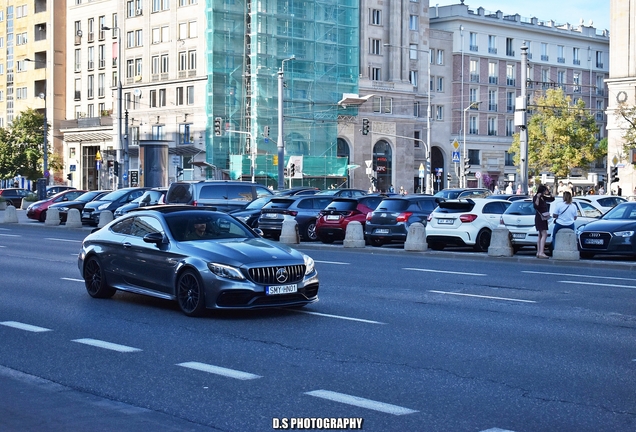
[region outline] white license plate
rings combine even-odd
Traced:
[[[526,236],[526,234],[524,233],[512,233],[512,237],[515,239],[524,239]]]
[[[603,239],[585,239],[584,242],[585,244],[594,245],[602,245],[603,243]]]
[[[336,221],[340,219],[340,216],[336,215],[327,215],[326,218],[326,220],[332,221]]]
[[[452,225],[454,223],[454,219],[438,219],[438,224],[448,224]]]
[[[276,213],[265,213],[262,215],[266,218],[273,219],[277,219],[279,215]]]
[[[374,233],[377,234],[387,234],[389,233],[389,229],[375,229]]]
[[[290,285],[268,286],[266,288],[266,295],[276,295],[281,294],[296,293],[297,291],[297,284],[288,284]]]

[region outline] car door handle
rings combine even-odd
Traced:
[[[129,248],[133,246],[132,245],[130,242],[124,242],[123,245],[125,248]]]

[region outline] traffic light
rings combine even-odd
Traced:
[[[67,174],[67,179],[70,181],[74,180],[73,179],[73,175],[74,174],[71,173]]]
[[[222,118],[220,117],[215,117],[214,122],[214,132],[215,136],[221,136],[222,134],[221,128]]]
[[[120,175],[119,174],[119,163],[118,161],[114,161],[113,166],[113,174],[116,176]]]
[[[269,137],[269,126],[265,126],[263,132],[263,136],[265,137]]]
[[[470,161],[469,159],[465,159],[464,162],[464,175],[467,176],[470,172]]]
[[[176,167],[176,176],[178,177],[182,175],[183,175],[183,171],[184,171],[182,167]]]
[[[447,174],[447,179],[448,183],[450,183],[452,179],[452,177],[450,173]]]
[[[364,135],[368,135],[370,126],[369,121],[367,118],[363,118],[362,121],[362,134]]]
[[[612,167],[610,173],[610,183],[618,182],[619,181],[618,174],[618,167]]]
[[[295,164],[291,163],[293,164],[290,164],[289,175],[290,177],[294,177],[295,173]]]

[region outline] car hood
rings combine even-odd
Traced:
[[[233,264],[239,266],[244,264],[253,265],[263,262],[263,265],[272,266],[272,259],[276,259],[281,265],[289,265],[291,261],[296,264],[304,262],[303,258],[303,254],[296,250],[284,245],[260,238],[249,239],[201,240],[180,242],[179,247],[183,252],[191,256],[197,256],[207,261],[219,260],[223,263]]]
[[[109,205],[113,204],[113,201],[109,201],[99,200],[97,201],[92,201],[86,204],[85,207],[86,208],[98,208],[100,205],[105,204],[109,204]]]
[[[628,230],[636,230],[636,221],[628,220],[601,220],[603,219],[593,221],[585,225],[582,229],[582,231],[599,231],[612,232]]]

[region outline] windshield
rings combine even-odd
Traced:
[[[272,199],[271,197],[267,196],[265,197],[258,198],[249,203],[243,210],[255,210],[260,209],[268,202]]]
[[[444,190],[437,192],[434,196],[438,197],[442,197],[448,199],[457,199],[461,191],[455,190]]]
[[[115,201],[122,197],[124,195],[130,192],[126,189],[119,189],[121,190],[114,191],[107,194],[100,198],[101,201]]]
[[[386,211],[399,212],[403,211],[407,209],[409,205],[409,201],[402,199],[385,199],[380,203],[376,209],[376,211]]]
[[[535,210],[532,202],[524,201],[516,201],[511,204],[505,212],[505,214],[512,215],[530,215],[535,216]]]
[[[198,241],[237,238],[236,239],[254,238],[255,234],[235,219],[223,213],[195,211],[185,211],[165,215],[166,221],[172,235],[177,241]]]
[[[85,202],[89,202],[95,198],[97,196],[98,196],[104,192],[98,191],[90,191],[81,195],[75,199],[76,201]]]
[[[622,203],[613,208],[604,215],[601,219],[606,220],[618,220],[623,219],[632,220],[636,220],[636,203]]]

